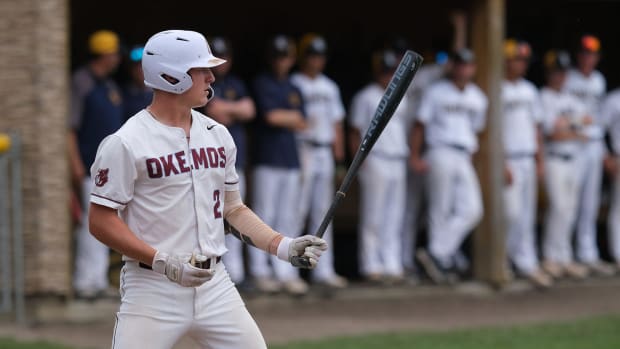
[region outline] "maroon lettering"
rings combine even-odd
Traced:
[[[215,148],[210,147],[208,148],[207,149],[207,153],[209,160],[209,164],[211,168],[216,168],[218,165],[218,161],[219,159],[217,151]]]
[[[206,153],[204,148],[200,148],[198,151],[195,149],[191,149],[194,166],[195,169],[200,169],[201,167],[206,168],[208,168],[207,157]]]
[[[181,151],[174,154],[178,162],[179,167],[181,171],[181,173],[185,173],[190,171],[190,168],[186,165],[185,152]]]
[[[149,178],[161,178],[163,173],[161,164],[157,158],[150,158],[146,160],[146,165]]]
[[[221,160],[219,165],[221,168],[225,168],[226,166],[226,156],[225,149],[224,147],[220,147],[219,149],[218,147],[218,152]]]
[[[162,156],[161,155],[160,160],[163,166],[164,174],[166,177],[171,175],[171,173],[178,174],[180,174],[178,170],[175,166],[173,162],[172,154],[168,154],[167,157]]]

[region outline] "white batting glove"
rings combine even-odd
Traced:
[[[327,250],[328,246],[326,241],[318,237],[311,235],[306,235],[293,239],[286,237],[283,238],[278,247],[277,254],[278,258],[291,263],[293,257],[306,257],[311,264],[307,267],[312,270],[317,264],[319,259],[323,252]],[[299,267],[299,265],[294,264],[294,266]]]
[[[210,280],[211,280],[215,273],[215,269],[204,269],[196,267],[189,262],[192,261],[204,261],[208,258],[200,255],[176,256],[169,256],[168,254],[158,251],[155,255],[152,264],[152,269],[161,274],[166,275],[168,279],[185,287],[197,287]]]

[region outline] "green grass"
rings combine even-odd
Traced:
[[[19,342],[12,339],[0,338],[0,348],[5,349],[69,349],[68,347],[55,344],[51,344],[47,342],[39,342],[41,341],[33,342]]]
[[[269,347],[273,349],[442,349],[616,349],[620,348],[620,316],[609,316],[571,322],[511,327],[486,328],[471,330],[462,330],[446,332],[420,332],[385,334],[337,338],[307,342],[300,342],[287,345]]]

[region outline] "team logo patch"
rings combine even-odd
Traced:
[[[95,185],[99,187],[101,187],[105,185],[108,181],[108,178],[109,168],[104,168],[106,169],[99,169],[97,174],[95,178]]]

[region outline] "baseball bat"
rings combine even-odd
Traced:
[[[423,60],[421,56],[414,51],[408,50],[403,56],[384,93],[375,112],[370,124],[363,138],[351,164],[347,171],[339,189],[336,193],[331,205],[324,218],[315,235],[319,237],[323,236],[335,213],[336,209],[344,198],[354,178],[357,174],[362,163],[369,153],[396,110]],[[294,256],[291,260],[293,266],[305,268],[311,267],[308,258],[301,256]]]

